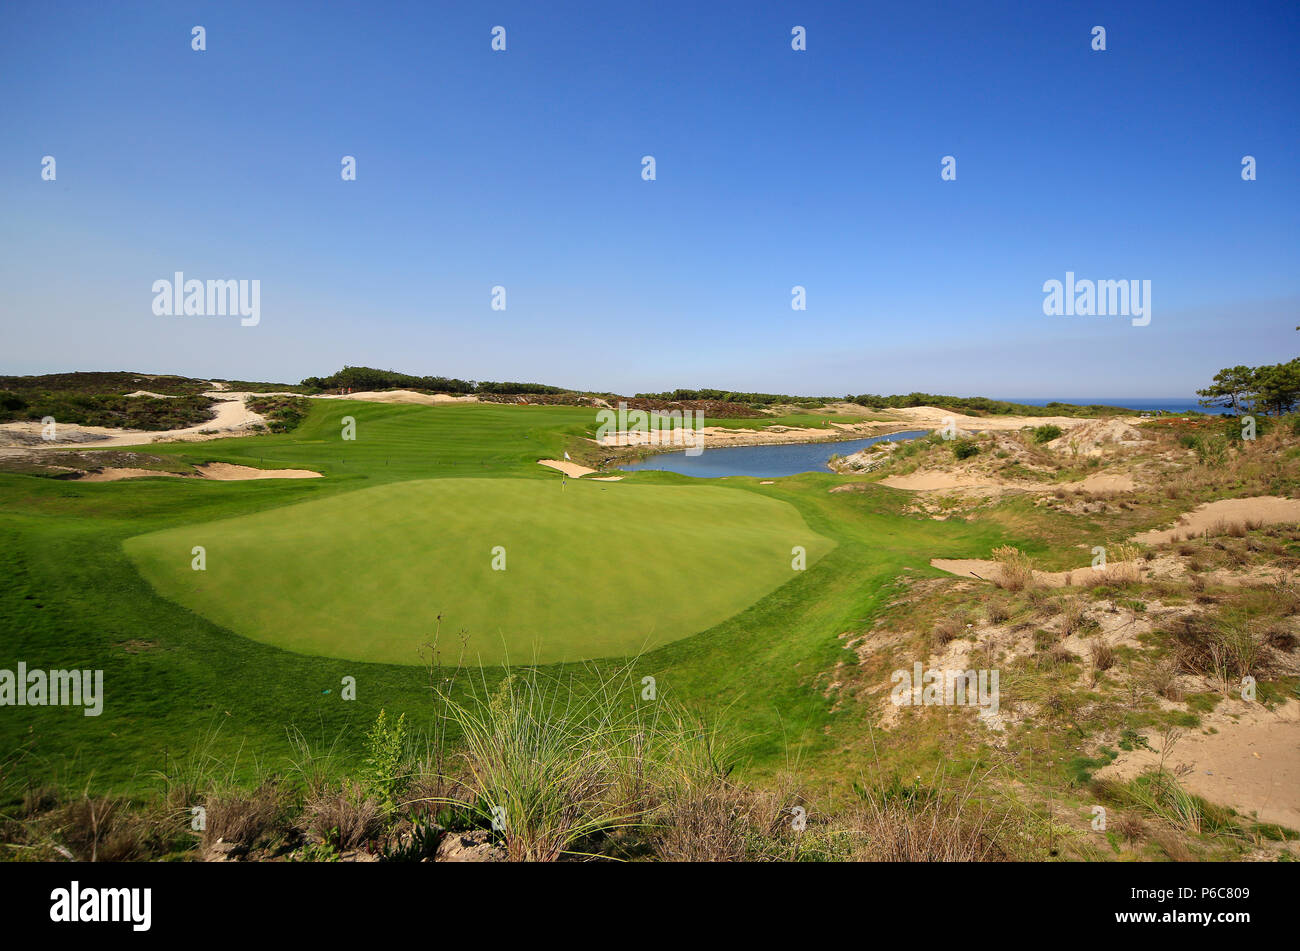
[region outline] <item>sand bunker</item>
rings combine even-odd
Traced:
[[[291,469],[259,469],[252,467],[216,462],[194,467],[208,480],[231,481],[261,479],[287,479],[320,478],[323,474],[311,470]]]
[[[538,464],[552,468],[562,472],[567,475],[574,478],[580,478],[585,475],[597,472],[598,470],[587,467],[568,461],[562,460],[545,459],[538,460]]]
[[[1034,581],[1043,587],[1063,587],[1073,585],[1088,585],[1104,580],[1109,576],[1116,578],[1127,575],[1136,575],[1139,569],[1137,562],[1111,562],[1105,568],[1095,569],[1088,565],[1070,570],[1053,572],[1032,570]],[[992,582],[999,577],[999,562],[986,559],[931,559],[931,566],[957,576]]]
[[[186,477],[179,473],[165,471],[128,467],[114,468],[110,467],[92,472],[87,472],[77,477],[75,481],[84,482],[107,482],[125,479],[152,477],[174,477],[179,478]]]
[[[1300,524],[1300,500],[1271,496],[1262,496],[1240,499],[1229,499],[1205,503],[1181,517],[1173,529],[1147,531],[1134,536],[1133,541],[1146,544],[1161,544],[1192,535],[1200,535],[1224,525],[1253,523],[1264,524]]]
[[[286,469],[266,470],[245,466],[222,463],[210,463],[195,467],[200,478],[218,481],[232,481],[272,479],[320,478],[322,473],[309,470]],[[107,482],[138,478],[164,477],[173,478],[195,478],[187,474],[158,470],[124,467],[107,467],[99,470],[82,474],[75,480],[81,482]]]

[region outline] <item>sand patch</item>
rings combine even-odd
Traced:
[[[172,396],[145,390],[138,390],[128,394],[126,394],[127,398],[136,398],[143,397],[159,399],[163,399],[176,398]]]
[[[968,473],[928,470],[919,470],[905,475],[892,475],[880,480],[879,484],[887,487],[915,491],[922,491],[999,488],[1004,486],[987,478],[981,479]]]
[[[1109,576],[1117,580],[1130,575],[1137,575],[1140,571],[1138,562],[1109,562],[1105,568],[1095,569],[1090,565],[1070,570],[1052,572],[1036,570],[1031,571],[1035,582],[1043,587],[1057,587],[1090,585],[1106,581]],[[999,562],[987,559],[931,559],[931,566],[957,576],[992,582],[999,577]]]
[[[1212,802],[1232,807],[1245,815],[1254,814],[1260,821],[1277,823],[1300,830],[1300,702],[1291,700],[1271,711],[1258,704],[1226,698],[1212,713],[1203,718],[1202,729],[1213,727],[1217,733],[1191,732],[1179,737],[1165,757],[1165,767],[1179,775],[1180,783],[1189,791]],[[1117,760],[1096,773],[1099,778],[1130,779],[1159,765],[1161,736],[1154,733],[1146,738],[1155,749],[1121,752]]]
[[[265,470],[246,466],[215,462],[194,467],[200,478],[217,481],[232,481],[272,479],[320,478],[322,473],[309,470],[283,469]],[[75,479],[80,482],[109,482],[127,479],[157,477],[184,478],[197,477],[184,473],[129,467],[106,467],[96,471],[86,472]]]
[[[1271,496],[1261,496],[1241,499],[1228,499],[1205,503],[1180,517],[1174,528],[1163,530],[1151,530],[1134,536],[1132,541],[1147,544],[1162,544],[1191,535],[1200,535],[1216,529],[1221,522],[1227,525],[1255,522],[1261,524],[1300,524],[1300,500]]]
[[[571,461],[547,459],[538,460],[538,464],[563,472],[564,474],[574,478],[580,478],[585,475],[597,472],[598,470],[580,465]]]
[[[220,481],[233,481],[246,480],[320,478],[323,474],[311,470],[289,469],[259,469],[252,467],[216,462],[194,467],[201,473],[203,478]]]
[[[601,477],[595,477],[587,481],[594,481],[611,482],[622,481],[624,477],[622,476],[605,476]]]
[[[158,477],[166,477],[183,478],[187,477],[180,473],[157,470],[124,467],[118,468],[110,467],[91,472],[85,473],[77,477],[75,481],[84,482],[109,482],[135,478]]]

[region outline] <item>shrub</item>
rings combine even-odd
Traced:
[[[1049,442],[1061,436],[1063,431],[1060,427],[1054,424],[1047,424],[1033,429],[1033,441],[1040,444]]]
[[[367,784],[386,810],[392,810],[410,783],[411,775],[406,755],[407,737],[404,713],[395,721],[389,722],[382,708],[371,730],[366,737],[367,754],[365,759]]]
[[[956,459],[963,460],[969,458],[979,453],[979,446],[971,440],[959,439],[952,442],[952,450]]]

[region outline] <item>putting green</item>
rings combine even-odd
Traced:
[[[810,529],[793,506],[752,492],[715,486],[660,486],[574,481],[483,478],[422,480],[385,485],[244,516],[136,536],[123,543],[127,554],[160,594],[243,636],[297,652],[361,661],[419,664],[418,649],[431,640],[441,614],[442,663],[455,663],[461,628],[469,633],[467,661],[542,663],[634,654],[700,632],[734,615],[794,577],[792,547],[803,546],[809,568],[836,543]],[[192,570],[193,547],[205,548],[206,570]]]

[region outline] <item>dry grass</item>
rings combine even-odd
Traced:
[[[1009,591],[1019,591],[1034,588],[1036,583],[1033,575],[1031,559],[1018,549],[1012,546],[1002,546],[993,550],[992,555],[998,566],[997,576],[993,580],[997,586]]]
[[[308,830],[324,841],[343,851],[354,849],[379,835],[382,829],[383,807],[379,800],[367,792],[357,781],[345,780],[337,784],[323,784],[308,795],[304,807],[303,819]]]
[[[206,822],[201,839],[205,848],[219,842],[229,843],[248,849],[274,830],[282,819],[288,803],[286,792],[277,780],[269,779],[252,791],[230,790],[210,794],[205,800]]]

